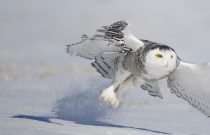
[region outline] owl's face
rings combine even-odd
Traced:
[[[163,78],[167,76],[176,69],[177,65],[177,56],[175,52],[171,49],[164,49],[156,48],[156,49],[148,51],[145,57],[145,64],[144,62],[145,70],[146,70],[148,79],[159,79]]]

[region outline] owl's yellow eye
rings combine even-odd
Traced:
[[[158,58],[158,59],[164,57],[160,54],[155,54],[155,57]]]

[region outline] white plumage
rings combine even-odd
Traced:
[[[208,64],[193,64],[182,62],[181,62],[175,72],[169,76],[168,81],[168,85],[170,89],[171,87],[171,92],[177,95],[177,96],[186,100],[192,105],[203,112],[205,114],[208,116],[210,116],[210,65]]]
[[[150,95],[163,98],[157,81],[164,78],[168,78],[168,86],[171,90],[171,92],[184,99],[208,116],[210,116],[210,64],[192,64],[181,61],[178,57],[173,49],[165,45],[145,40],[138,40],[128,29],[128,24],[124,21],[120,21],[108,26],[104,26],[97,30],[96,34],[90,38],[83,34],[81,41],[75,44],[68,45],[67,51],[72,55],[76,55],[85,58],[94,60],[92,65],[102,76],[113,80],[113,82],[110,86],[103,90],[100,96],[100,99],[110,104],[114,107],[118,107],[120,94],[125,87],[139,85],[142,89],[147,90]]]

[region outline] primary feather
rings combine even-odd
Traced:
[[[171,74],[168,78],[168,85],[171,90],[171,92],[175,94],[177,96],[189,102],[191,105],[200,110],[205,114],[208,116],[210,116],[210,64],[192,64],[184,62],[180,62],[179,66],[178,67],[175,72]]]
[[[127,26],[128,24],[124,21],[120,21],[108,26],[104,26],[97,30],[96,34],[92,37],[89,38],[88,36],[84,35],[81,37],[81,41],[77,43],[69,45],[68,44],[67,52],[72,55],[75,55],[90,59],[94,59],[95,57],[103,54],[104,53],[110,52],[115,53],[124,53],[138,49],[139,47],[143,45],[143,42],[142,42],[133,36],[128,30]]]
[[[94,36],[89,38],[88,36],[84,35],[81,37],[81,41],[77,43],[69,45],[67,45],[67,51],[69,54],[79,56],[88,59],[92,59],[96,60],[92,63],[92,65],[103,77],[108,78],[112,78],[113,80],[114,76],[115,70],[118,63],[119,57],[124,56],[126,53],[134,51],[141,47],[143,44],[143,42],[134,37],[128,29],[128,23],[124,21],[120,21],[108,26],[103,26],[99,29],[97,30],[95,35]]]

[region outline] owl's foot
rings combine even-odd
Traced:
[[[116,95],[114,91],[114,87],[112,86],[108,87],[107,89],[103,90],[99,97],[99,99],[109,104],[114,108],[118,107],[119,103],[119,102],[116,97]]]

